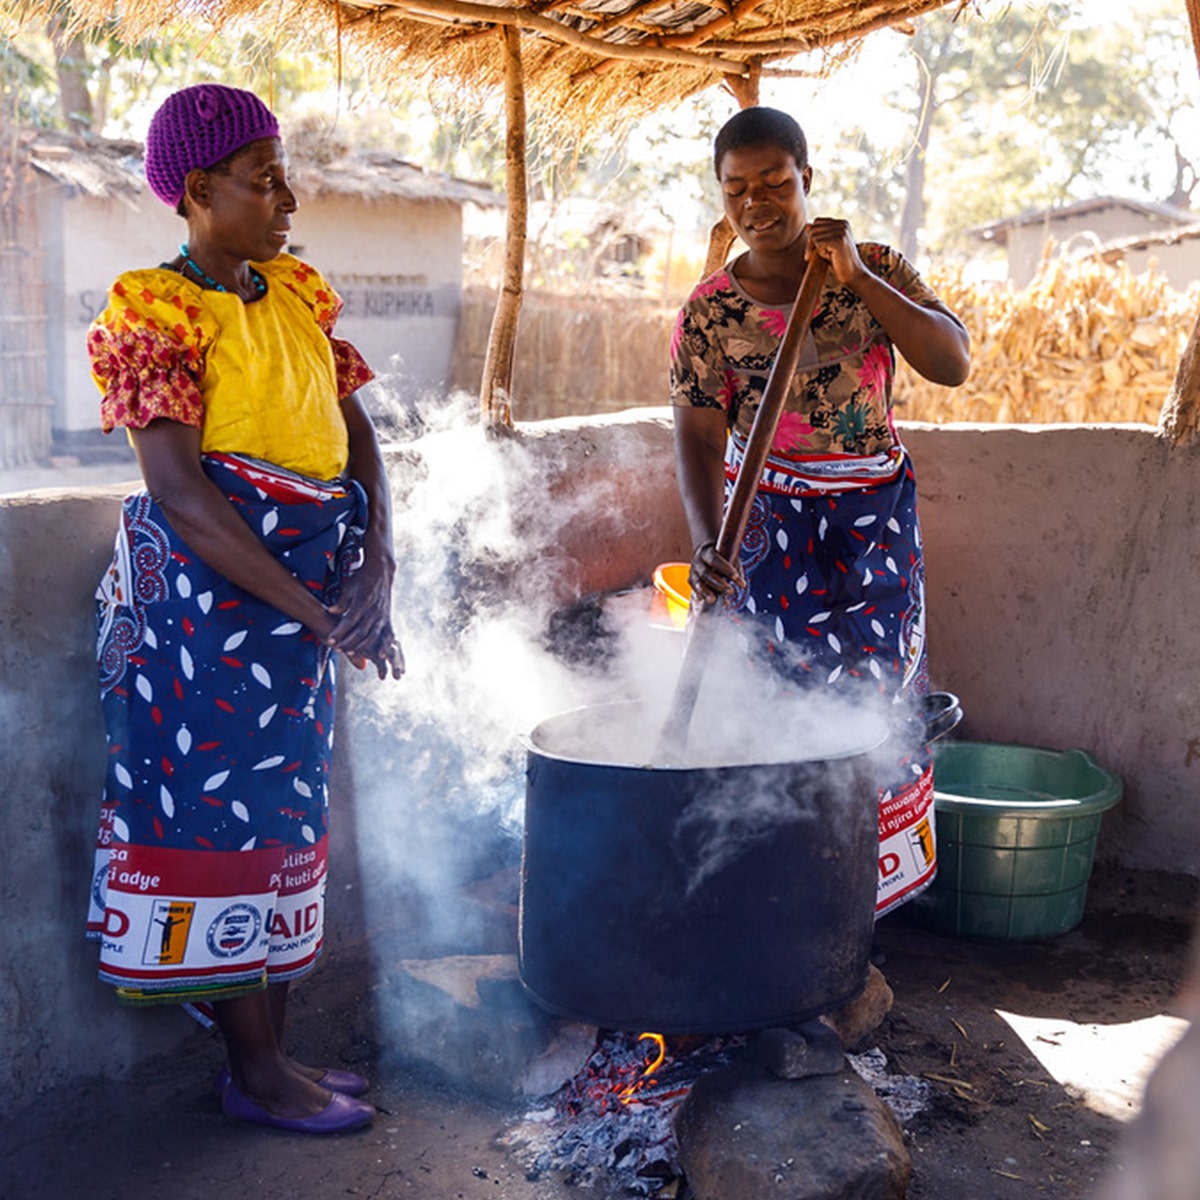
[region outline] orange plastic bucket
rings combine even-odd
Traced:
[[[655,592],[652,614],[657,619],[665,619],[672,627],[681,628],[686,626],[690,605],[691,589],[688,580],[690,564],[682,562],[672,562],[659,565],[654,571],[653,578]]]

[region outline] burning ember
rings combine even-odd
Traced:
[[[549,1099],[547,1107],[530,1112],[502,1139],[533,1178],[549,1172],[567,1172],[567,1183],[588,1188],[601,1180],[621,1186],[630,1196],[674,1196],[681,1175],[671,1122],[677,1108],[700,1075],[731,1062],[746,1040],[739,1036],[674,1039],[670,1048],[662,1034],[646,1032],[638,1035],[604,1033],[583,1069]]]
[[[638,1035],[639,1042],[649,1040],[654,1045],[656,1052],[652,1062],[648,1063],[641,1074],[634,1083],[626,1086],[618,1094],[621,1102],[627,1104],[632,1101],[637,1093],[650,1079],[666,1059],[666,1046],[665,1037],[661,1034],[650,1032],[643,1032]]]
[[[530,1180],[549,1173],[563,1173],[567,1184],[583,1187],[603,1186],[609,1195],[620,1189],[630,1196],[673,1198],[685,1187],[673,1129],[675,1113],[699,1077],[730,1064],[747,1053],[747,1036],[672,1037],[670,1044],[662,1034],[603,1032],[583,1068],[540,1108],[526,1113],[500,1140],[524,1168]],[[924,1080],[889,1074],[884,1053],[874,1048],[858,1055],[846,1054],[846,1062],[893,1111],[903,1125],[921,1110],[928,1100],[929,1086]]]

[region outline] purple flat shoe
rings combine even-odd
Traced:
[[[368,1079],[349,1071],[331,1068],[326,1070],[323,1076],[316,1081],[318,1085],[330,1091],[352,1097],[358,1097],[366,1093],[370,1086]]]
[[[314,1082],[329,1091],[353,1097],[361,1096],[369,1090],[370,1085],[367,1079],[352,1072],[336,1069],[328,1069],[322,1077]],[[213,1091],[219,1100],[232,1080],[229,1067],[223,1067],[215,1076],[213,1082]]]
[[[332,1093],[329,1103],[318,1113],[303,1118],[286,1118],[272,1113],[244,1095],[231,1080],[227,1085],[222,1096],[222,1111],[230,1117],[276,1129],[320,1135],[351,1131],[369,1125],[375,1116],[375,1110],[370,1104],[337,1092]]]

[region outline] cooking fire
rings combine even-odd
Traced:
[[[567,1184],[585,1188],[602,1187],[609,1193],[671,1200],[689,1195],[674,1126],[680,1107],[701,1077],[741,1064],[771,1065],[760,1074],[780,1079],[784,1066],[778,1050],[779,1038],[803,1037],[788,1030],[769,1030],[765,1034],[667,1037],[658,1033],[601,1032],[594,1051],[578,1073],[541,1107],[528,1112],[501,1139],[532,1179],[561,1172]],[[922,1110],[929,1088],[922,1080],[888,1074],[883,1054],[877,1050],[843,1057],[835,1034],[825,1031],[837,1046],[837,1060],[852,1069],[903,1123]],[[803,1087],[804,1079],[787,1079],[787,1087]]]
[[[657,1033],[603,1032],[585,1066],[540,1108],[527,1113],[503,1139],[532,1178],[551,1172],[566,1172],[567,1183],[589,1188],[603,1181],[620,1186],[628,1195],[674,1197],[682,1177],[671,1123],[676,1111],[699,1075],[731,1062],[746,1040],[739,1036],[665,1038]]]

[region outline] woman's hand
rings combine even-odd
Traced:
[[[364,564],[345,581],[339,600],[329,611],[338,618],[329,638],[329,644],[343,651],[354,665],[360,669],[373,662],[380,680],[401,678],[406,670],[403,654],[391,622],[391,600],[395,566],[391,527],[391,496],[384,462],[371,419],[356,391],[341,402],[349,439],[349,474],[364,488],[368,501],[368,527],[364,543]]]
[[[391,622],[391,596],[395,565],[391,556],[368,550],[362,566],[345,581],[339,601],[328,609],[338,620],[327,639],[327,645],[343,651],[356,667],[363,670],[369,662],[374,664],[380,681],[389,677],[400,679],[406,670],[403,653]]]
[[[967,378],[970,368],[970,340],[962,321],[940,302],[918,305],[868,269],[861,260],[849,223],[840,219],[820,217],[807,226],[806,258],[821,256],[829,262],[831,273],[839,285],[850,287],[863,301],[908,363],[928,380],[946,386],[958,386]]]
[[[815,257],[825,258],[830,267],[830,273],[840,286],[850,285],[868,272],[860,257],[849,221],[835,218],[821,217],[811,222],[807,230],[806,260],[810,261]]]
[[[695,550],[689,569],[689,581],[692,591],[693,606],[709,607],[723,597],[729,595],[735,586],[745,586],[745,580],[739,564],[733,563],[717,553],[714,541],[702,542]]]

